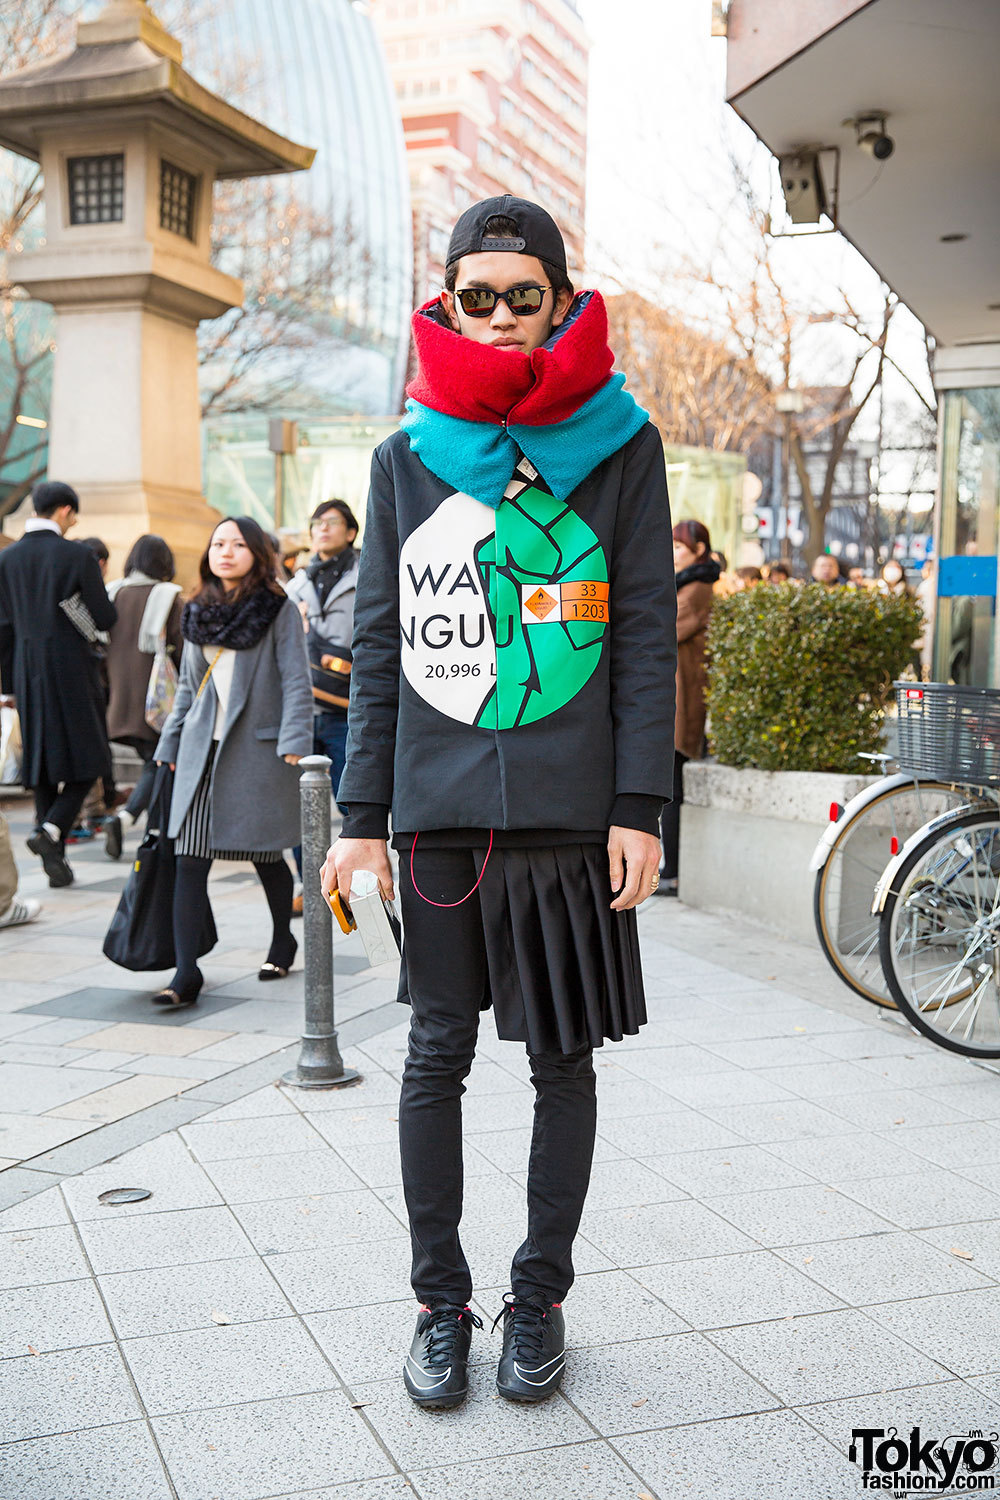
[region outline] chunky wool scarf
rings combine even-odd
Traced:
[[[605,304],[597,291],[577,294],[564,321],[545,344],[529,353],[499,349],[465,338],[451,329],[439,298],[414,313],[413,330],[420,370],[407,389],[406,413],[401,424],[409,435],[410,445],[430,471],[460,491],[497,508],[521,454],[527,457],[559,499],[565,500],[598,464],[622,447],[647,423],[647,414],[624,388],[625,375],[613,373]]]
[[[286,594],[258,587],[253,592],[234,603],[222,601],[190,601],[184,606],[181,622],[183,638],[195,644],[221,647],[237,650],[252,648],[258,644],[287,600]]]

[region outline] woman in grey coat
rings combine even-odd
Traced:
[[[293,767],[312,750],[312,695],[301,614],[276,581],[273,550],[261,528],[251,518],[239,517],[216,526],[200,564],[201,584],[182,612],[183,655],[176,701],[154,755],[175,770],[168,834],[175,842],[176,868],[173,922],[177,969],[169,985],[153,1001],[174,1007],[194,1004],[203,983],[195,958],[208,906],[207,880],[213,858],[252,861],[267,897],[273,924],[272,944],[257,977],[265,981],[286,977],[298,948],[291,932],[292,876],[282,852],[299,840],[298,776]]]

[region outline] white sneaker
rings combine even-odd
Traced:
[[[37,899],[21,898],[15,896],[9,908],[0,918],[0,929],[28,923],[34,921],[38,916],[41,910],[41,904]]]

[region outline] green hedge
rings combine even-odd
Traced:
[[[710,620],[708,701],[711,751],[721,763],[772,770],[852,772],[871,768],[857,756],[882,749],[882,710],[894,680],[906,668],[922,626],[922,612],[915,600],[864,589],[784,586],[762,586],[716,601]]]

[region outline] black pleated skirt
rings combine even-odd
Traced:
[[[473,910],[478,899],[487,972],[487,992],[482,1004],[493,1007],[498,1037],[525,1043],[529,1052],[571,1052],[636,1034],[647,1019],[635,911],[611,912],[607,845],[586,843],[537,848],[501,848],[468,850],[482,883],[468,904]],[[401,975],[400,999],[407,998],[404,932],[404,971]],[[421,859],[418,847],[416,870],[419,883]]]

